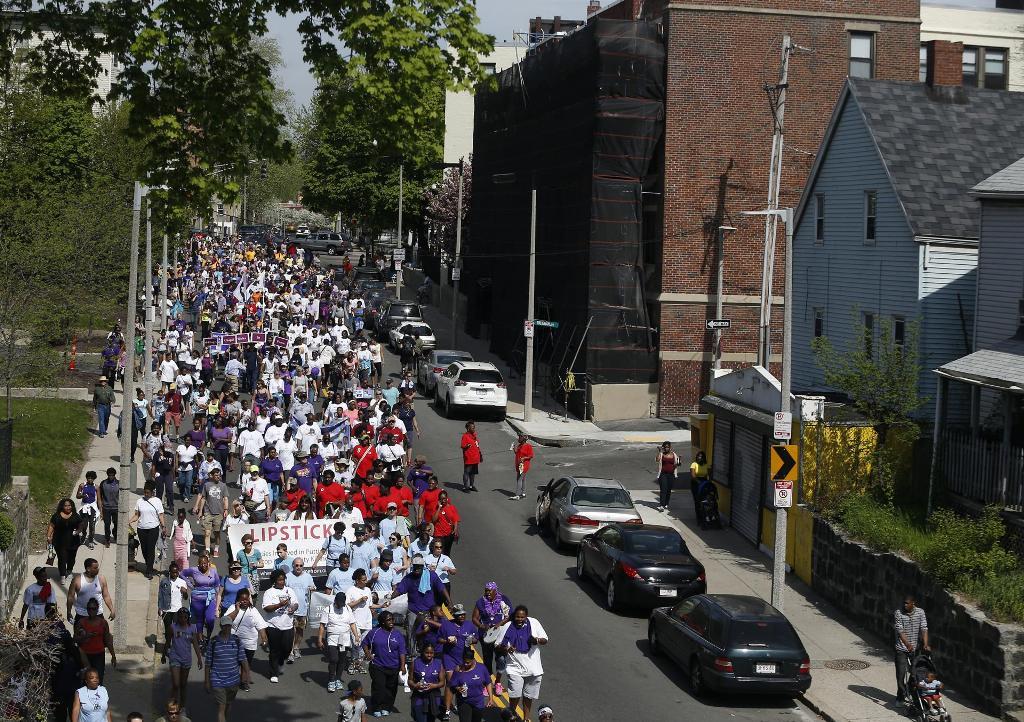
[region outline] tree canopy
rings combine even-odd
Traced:
[[[83,99],[95,94],[100,57],[109,52],[122,68],[112,87],[112,99],[128,101],[128,129],[146,144],[141,164],[149,172],[152,185],[167,186],[168,203],[203,210],[213,196],[232,197],[238,193],[238,177],[212,174],[213,166],[226,163],[244,169],[251,160],[287,161],[292,151],[283,130],[284,114],[275,104],[272,63],[260,50],[270,13],[302,15],[298,30],[306,58],[318,78],[338,78],[351,92],[322,94],[320,106],[332,115],[351,115],[365,97],[374,104],[374,134],[381,146],[398,155],[415,154],[419,130],[443,122],[443,103],[423,102],[425,88],[468,88],[483,77],[477,56],[490,51],[494,39],[480,32],[473,0],[140,0],[9,0],[0,23],[0,45],[9,49],[17,38],[46,29],[51,31],[29,57],[32,78],[45,92]],[[9,76],[15,56],[0,52],[1,69]]]

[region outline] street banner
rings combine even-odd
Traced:
[[[259,550],[265,563],[265,570],[269,571],[271,563],[277,559],[276,548],[279,543],[286,543],[289,557],[302,559],[307,567],[311,567],[322,546],[324,540],[333,533],[334,518],[324,520],[294,520],[256,524],[232,525],[227,529],[232,550],[239,550],[243,548],[241,540],[244,535],[251,534],[254,540],[254,547]]]

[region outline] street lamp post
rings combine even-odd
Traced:
[[[743,212],[742,215],[770,215],[782,220],[785,226],[784,305],[781,394],[780,411],[790,413],[791,409],[792,321],[793,298],[792,294],[794,214],[793,208],[781,208],[762,211]],[[787,536],[787,509],[783,507],[776,507],[776,515],[771,600],[772,605],[782,612],[784,601],[785,575]],[[767,356],[764,363],[768,363]]]
[[[403,234],[404,179],[404,160],[400,165],[399,188],[398,221],[398,226],[397,231],[399,248],[405,249]],[[402,263],[400,259],[396,265],[396,298],[401,299],[402,277]]]

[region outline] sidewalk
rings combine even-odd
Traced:
[[[797,630],[810,656],[813,682],[803,699],[815,712],[830,722],[907,720],[904,708],[894,702],[895,678],[892,645],[854,626],[843,614],[791,574],[785,589],[784,605],[786,616]],[[710,593],[754,595],[768,600],[771,595],[770,560],[729,528],[706,531],[696,526],[689,493],[675,491],[668,514],[655,511],[656,491],[631,491],[644,522],[671,525],[680,531],[693,555],[705,565]],[[996,722],[998,718],[976,711],[953,689],[944,694],[947,708],[956,722]]]
[[[477,361],[489,361],[501,370],[505,379],[509,397],[506,420],[514,430],[525,433],[531,440],[543,445],[568,447],[600,442],[649,444],[669,441],[675,444],[687,443],[690,439],[690,431],[673,422],[656,418],[610,423],[608,430],[588,421],[583,421],[565,413],[565,409],[544,393],[534,390],[534,411],[530,422],[523,421],[524,378],[515,373],[509,365],[489,350],[489,341],[474,338],[461,331],[458,337],[458,349],[470,352]],[[424,316],[438,339],[438,348],[450,348],[452,337],[451,317],[434,306],[423,306]]]
[[[130,711],[138,711],[151,719],[154,701],[162,706],[165,689],[162,683],[154,684],[155,643],[162,635],[162,625],[158,619],[156,606],[158,578],[149,581],[130,564],[127,580],[127,649],[117,649],[118,667],[114,671],[108,661],[105,685],[109,691],[114,719],[124,719]],[[107,437],[93,436],[80,477],[68,491],[71,498],[78,484],[84,481],[86,471],[95,470],[100,479],[105,478],[105,468],[118,466],[120,455],[120,442],[116,435],[121,395],[118,391]],[[76,557],[75,572],[81,572],[85,558],[98,559],[101,574],[106,578],[111,597],[116,601],[115,580],[116,545],[104,547],[101,519],[96,528],[97,543],[92,550],[82,545]],[[66,610],[66,588],[59,583],[56,566],[49,569],[58,611],[63,616]],[[37,566],[45,566],[46,555],[44,551],[29,553],[26,576],[22,589],[34,582],[30,571]],[[21,604],[16,603],[14,615],[20,614]],[[111,624],[111,632],[120,621],[115,619]],[[141,489],[141,466],[139,466],[139,483]],[[41,519],[37,522],[45,524],[47,520]]]

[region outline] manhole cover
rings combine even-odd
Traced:
[[[862,660],[852,659],[838,659],[823,662],[826,668],[838,671],[854,671],[866,669],[870,666],[869,663]]]

